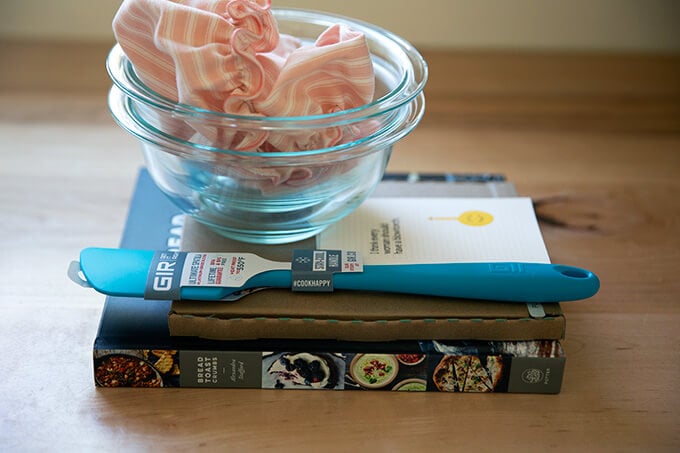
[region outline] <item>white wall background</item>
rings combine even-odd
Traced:
[[[383,26],[424,48],[452,47],[466,49],[582,50],[680,52],[680,0],[273,0],[274,6],[289,6],[322,10],[347,15]],[[0,38],[109,41],[113,39],[110,26],[111,20],[122,0],[0,0]]]

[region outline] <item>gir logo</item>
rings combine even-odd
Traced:
[[[528,384],[535,384],[539,383],[543,381],[545,375],[543,371],[539,369],[535,368],[528,368],[523,371],[521,377],[522,381]]]
[[[155,253],[150,264],[144,293],[144,297],[148,299],[154,299],[171,300],[180,298],[181,284],[181,278],[184,265],[187,256],[187,252],[168,251],[160,251]]]
[[[484,226],[488,225],[493,222],[494,218],[492,214],[482,211],[478,211],[474,210],[464,212],[457,217],[429,217],[429,220],[438,220],[459,221],[462,225],[477,227]]]
[[[175,267],[178,254],[174,253],[175,254],[162,254],[161,259],[157,263],[154,273],[153,282],[153,290],[158,291],[170,291],[173,286],[173,279],[175,272]]]

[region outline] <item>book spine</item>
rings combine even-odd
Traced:
[[[174,350],[168,349],[111,349],[94,351],[94,378],[97,387],[164,387],[288,389],[308,389],[405,391],[525,393],[560,393],[566,359],[558,342],[551,342],[559,352],[540,356],[523,356],[486,351],[470,352],[461,351],[451,354],[439,352],[410,353],[357,353],[282,351]]]

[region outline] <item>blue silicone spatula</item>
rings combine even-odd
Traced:
[[[555,264],[512,262],[476,263],[364,265],[363,272],[337,273],[332,276],[334,289],[390,292],[473,299],[528,303],[561,302],[586,299],[596,294],[600,285],[599,279],[593,272],[577,267]],[[144,298],[155,253],[149,250],[111,249],[105,248],[86,248],[81,252],[79,261],[70,272],[71,278],[104,294],[115,296]],[[226,287],[182,286],[179,293],[179,300],[221,300],[243,290],[267,287],[292,288],[291,263],[270,261],[253,254],[246,254],[252,260],[258,261],[258,269],[264,269],[244,280]]]

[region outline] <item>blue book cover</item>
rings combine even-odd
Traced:
[[[276,340],[220,341],[189,337],[172,337],[167,322],[172,301],[155,301],[107,296],[94,345],[93,358],[95,385],[99,387],[183,387],[426,391],[554,393],[560,392],[566,357],[558,340],[501,342],[463,341],[415,341],[359,342],[324,340]],[[184,216],[155,185],[146,170],[141,170],[134,190],[120,247],[127,248],[170,250],[179,248]],[[500,176],[426,175],[423,181],[499,181]],[[414,180],[418,175],[386,175],[386,181]]]

